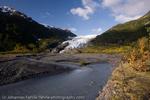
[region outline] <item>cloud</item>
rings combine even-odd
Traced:
[[[111,7],[116,5],[120,3],[122,1],[120,0],[103,0],[102,5],[106,7]]]
[[[137,19],[141,17],[140,15],[129,17],[131,16],[121,15],[116,15],[114,16],[116,21],[120,22],[124,22],[132,20]]]
[[[82,0],[82,3],[83,7],[72,8],[70,11],[73,15],[77,15],[81,17],[86,20],[89,20],[90,19],[90,15],[94,14],[94,13],[96,9],[99,5],[95,0]]]
[[[136,19],[140,17],[150,10],[150,0],[102,0],[102,3],[101,3],[104,8],[108,8],[112,13],[112,16],[114,16],[116,21],[121,22],[125,22],[131,20]]]
[[[85,8],[81,8],[81,7],[71,9],[71,13],[74,15],[77,15],[84,18],[86,20],[88,20],[90,18],[89,15],[94,13],[93,9],[89,8],[91,7],[86,6]]]
[[[69,11],[74,15],[76,15],[83,18],[85,20],[89,20],[91,15],[95,13],[96,9],[97,11],[100,5],[103,8],[111,11],[111,15],[115,18],[116,21],[120,22],[124,22],[136,19],[142,16],[150,10],[150,0],[99,0],[99,2],[96,0],[81,0],[82,2],[83,7],[79,7],[73,8]]]
[[[76,32],[78,30],[76,28],[72,27],[67,29],[71,30],[72,32]]]
[[[95,34],[101,34],[102,32],[102,28],[94,28],[96,29],[92,29],[92,32]]]

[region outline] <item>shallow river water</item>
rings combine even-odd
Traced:
[[[0,87],[0,100],[2,99],[7,100],[64,100],[95,100],[96,97],[98,93],[106,83],[111,74],[112,70],[112,66],[110,64],[106,63],[99,63],[97,64],[92,64],[85,67],[79,68],[69,72],[63,73],[57,75],[49,76],[47,75],[40,77],[30,79],[15,83],[3,86]]]

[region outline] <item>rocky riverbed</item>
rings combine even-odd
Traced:
[[[36,59],[31,59],[27,57],[17,57],[15,58],[10,60],[4,61],[0,63],[0,85],[2,85],[10,83],[17,81],[22,80],[33,77],[35,77],[42,74],[55,74],[67,71],[72,70],[72,68],[68,66],[65,66],[53,63],[47,63],[42,61],[34,60]]]
[[[46,53],[48,54],[29,55],[5,56],[1,57],[0,66],[1,70],[0,75],[1,73],[0,79],[1,85],[5,86],[0,86],[0,97],[3,96],[7,97],[8,96],[12,95],[13,96],[20,95],[18,96],[23,96],[28,95],[26,96],[34,95],[38,97],[40,95],[53,96],[57,96],[58,94],[63,97],[70,96],[80,96],[85,100],[91,100],[95,99],[98,94],[98,91],[102,89],[105,84],[110,76],[113,69],[113,65],[117,64],[121,56],[119,55],[97,54],[52,54]],[[9,84],[7,83],[13,83],[14,84]],[[26,98],[22,100],[27,100]],[[3,85],[7,84],[9,85]],[[27,79],[29,80],[24,80]]]
[[[41,74],[47,73],[52,74],[56,74],[72,70],[78,66],[82,66],[84,65],[96,63],[103,62],[109,62],[113,64],[116,64],[120,56],[116,55],[97,54],[76,54],[72,55],[68,54],[41,54],[37,55],[11,55],[1,56],[0,59],[0,85],[2,85],[14,82],[20,80],[25,80],[23,79],[34,77]]]

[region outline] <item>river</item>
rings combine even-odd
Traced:
[[[46,99],[53,100],[62,100],[64,99],[62,98],[67,98],[63,100],[71,100],[72,100],[76,98],[78,100],[95,100],[96,97],[98,93],[106,83],[111,74],[112,70],[112,66],[110,64],[106,63],[99,63],[95,64],[92,64],[88,65],[85,67],[78,68],[72,71],[55,75],[51,76],[46,75],[41,77],[38,77],[26,80],[11,84],[3,86],[0,87],[0,95],[3,99],[16,100],[48,100]]]

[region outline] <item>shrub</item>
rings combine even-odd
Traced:
[[[90,63],[82,60],[78,63],[80,63],[80,66],[85,66],[90,64]]]
[[[150,51],[149,44],[150,46],[149,42],[149,38],[148,40],[149,36],[148,38],[144,37],[140,39],[139,39],[137,43],[137,46],[135,47],[131,50],[126,58],[128,61],[128,62],[132,68],[138,71],[150,71]]]
[[[20,53],[27,52],[30,51],[24,46],[20,44],[15,44],[17,45],[13,48],[15,49],[12,51],[18,53],[16,52]]]
[[[148,51],[148,46],[149,42],[148,44],[148,38],[144,37],[140,39],[139,38],[138,44],[139,50],[140,48],[140,53],[143,54],[147,49]]]

